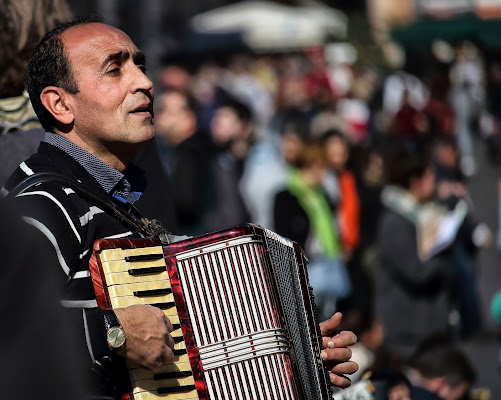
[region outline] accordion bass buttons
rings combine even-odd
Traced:
[[[168,274],[161,245],[154,247],[130,249],[115,249],[103,250],[99,255],[102,269],[106,282],[109,299],[113,308],[122,308],[137,304],[147,304],[160,308],[172,323],[174,330],[170,333],[174,340],[174,359],[172,363],[163,365],[158,373],[154,373],[132,362],[127,363],[134,400],[151,400],[160,399],[167,400],[190,399],[198,399],[198,394],[185,344]]]

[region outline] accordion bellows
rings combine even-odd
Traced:
[[[96,242],[90,267],[99,306],[103,308],[118,308],[136,304],[150,304],[161,308],[174,325],[175,357],[173,364],[166,364],[159,373],[155,374],[137,365],[128,364],[129,398],[139,400],[161,399],[168,400],[194,399],[221,400],[225,399],[282,400],[308,399],[316,400],[332,398],[330,387],[320,354],[321,342],[313,297],[306,270],[307,259],[298,244],[255,225],[244,225],[162,246],[158,239],[103,239]]]

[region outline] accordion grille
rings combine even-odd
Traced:
[[[263,242],[250,240],[248,242],[231,245],[188,258],[179,258],[176,264],[192,325],[196,343],[199,350],[210,399],[262,399],[291,400],[299,398],[298,391],[293,379],[290,357],[290,344],[281,326],[276,295],[273,289],[271,272],[268,267]]]
[[[319,370],[323,372],[313,355],[318,354],[313,341],[312,332],[316,332],[316,327],[308,327],[308,318],[305,318],[307,308],[311,304],[302,295],[300,276],[295,250],[291,241],[282,237],[271,231],[265,230],[272,260],[273,269],[277,280],[278,288],[297,361],[299,371],[307,399],[319,400],[323,397],[321,392],[322,380]]]

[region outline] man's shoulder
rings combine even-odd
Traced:
[[[19,164],[5,184],[5,191],[10,192],[26,179],[35,175],[43,173],[48,174],[55,174],[62,175],[69,179],[76,181],[85,181],[85,184],[93,183],[88,173],[69,155],[63,151],[47,143],[42,142],[37,152],[27,159]],[[40,182],[36,187],[44,186],[53,187],[59,187],[47,180]]]
[[[37,179],[36,183],[31,182],[30,186],[26,186],[26,180],[43,173],[58,174],[77,182],[79,181],[79,171],[75,169],[70,157],[63,154],[57,149],[45,143],[41,143],[39,151],[20,164],[7,181],[2,191],[2,195],[8,195],[11,199],[15,197],[15,206],[20,209],[21,214],[26,215],[52,213],[61,210],[63,214],[72,215],[76,218],[89,210],[89,203],[74,193],[76,192],[64,184],[47,179],[48,174],[42,179]],[[26,187],[22,192],[20,187]]]
[[[34,175],[38,173],[54,171],[54,169],[49,159],[42,157],[37,153],[36,153],[24,161],[21,162],[7,180],[4,186],[7,191],[10,192],[13,190],[27,178]]]
[[[405,240],[405,241],[409,240],[416,235],[416,229],[414,224],[408,218],[393,210],[387,208],[383,212],[379,220],[379,244],[394,242],[397,238],[400,241]]]
[[[380,223],[383,225],[389,224],[390,225],[399,225],[397,226],[407,225],[411,226],[414,224],[409,219],[400,213],[390,208],[386,207],[385,207],[383,211],[380,219]]]

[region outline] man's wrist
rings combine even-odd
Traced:
[[[103,310],[104,319],[106,331],[107,331],[112,327],[116,326],[120,326],[120,323],[117,316],[113,309],[105,309],[107,310]]]
[[[111,308],[107,310],[103,310],[104,321],[105,325],[107,341],[108,345],[111,350],[118,350],[122,348],[125,343],[125,333],[122,328],[120,323],[115,313]]]

